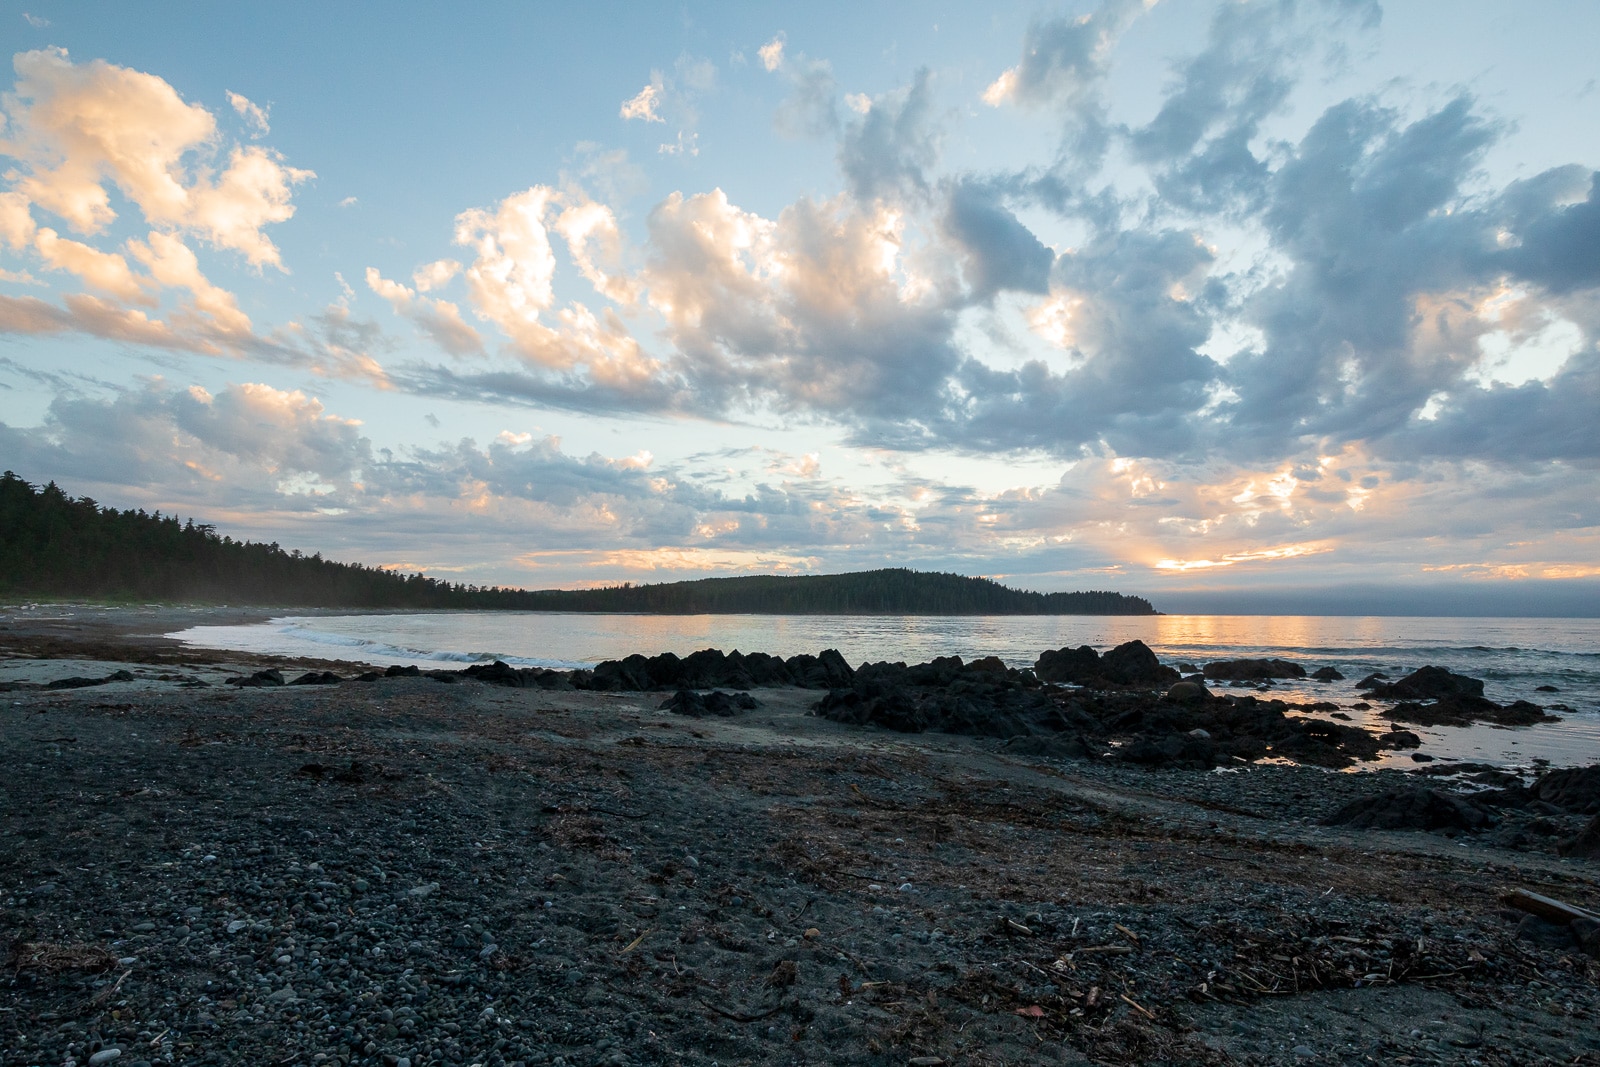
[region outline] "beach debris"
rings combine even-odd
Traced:
[[[1502,899],[1508,906],[1556,924],[1567,924],[1580,920],[1600,921],[1600,914],[1528,890],[1516,889],[1505,894]]]

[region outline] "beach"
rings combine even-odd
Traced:
[[[539,1064],[1462,1063],[1600,1062],[1600,967],[1575,928],[1531,919],[1504,899],[1517,890],[1600,911],[1600,863],[1559,852],[1588,819],[1565,809],[1496,812],[1494,824],[1405,831],[1323,824],[1348,805],[1411,789],[1465,797],[1493,780],[1397,769],[1357,775],[1270,761],[1212,770],[1024,754],[1001,739],[859,727],[813,714],[818,690],[758,686],[742,715],[690,717],[660,707],[672,693],[517,687],[458,676],[353,678],[367,665],[195,650],[158,634],[265,613],[108,608],[56,620],[5,616],[0,835],[0,1063],[384,1063]],[[339,673],[339,685],[237,687],[225,680],[267,670]],[[131,677],[80,688],[43,688],[63,678],[103,679],[120,670]]]

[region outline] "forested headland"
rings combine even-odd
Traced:
[[[1021,614],[1147,615],[1157,613],[1147,599],[1110,592],[1037,593],[1012,589],[990,579],[896,568],[836,575],[731,577],[577,590],[528,590],[454,583],[360,564],[339,562],[218,534],[213,526],[139,510],[117,510],[85,497],[73,498],[52,482],[38,488],[8,470],[0,479],[0,597],[208,603],[241,605],[421,609],[535,610],[586,612],[828,614]]]

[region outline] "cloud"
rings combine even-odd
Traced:
[[[233,506],[270,506],[281,498],[350,489],[353,474],[367,462],[371,451],[356,422],[325,413],[321,402],[298,391],[283,391],[257,382],[231,386],[214,395],[201,388],[176,389],[159,379],[104,399],[60,394],[51,404],[41,425],[31,430],[0,426],[0,434],[20,469],[46,470],[54,477],[106,486],[144,486],[184,498]]]
[[[974,181],[962,181],[951,189],[942,224],[945,231],[955,242],[963,255],[965,278],[975,300],[987,301],[1003,289],[1045,294],[1054,255],[1004,204],[998,190]]]
[[[251,132],[251,137],[258,138],[269,133],[268,109],[258,106],[242,95],[229,90],[226,95],[231,106],[245,121]]]
[[[24,12],[21,17],[27,24],[36,29],[47,28],[53,24],[49,19],[26,12]]]
[[[662,85],[659,73],[652,75],[652,81],[637,94],[622,104],[620,110],[620,117],[626,120],[639,119],[648,122],[660,123],[666,121],[655,111],[662,91]]]
[[[292,217],[291,188],[315,175],[289,166],[261,146],[234,146],[220,170],[204,164],[203,156],[216,142],[215,118],[200,105],[186,104],[163,79],[97,60],[75,65],[61,48],[15,55],[16,86],[2,98],[8,121],[0,149],[21,167],[6,180],[32,206],[59,216],[77,234],[91,236],[102,232],[116,216],[107,188],[109,183],[132,202],[152,226],[192,232],[214,246],[239,252],[254,266],[282,266],[279,251],[262,229]]]
[[[783,66],[785,41],[784,35],[780,33],[758,49],[758,53],[763,65],[768,72],[775,72]]]
[[[376,268],[368,267],[365,274],[367,284],[372,291],[389,302],[395,313],[411,320],[443,350],[455,356],[475,355],[483,351],[482,337],[463,320],[458,306],[451,302],[420,295],[418,291],[382,277]],[[437,276],[423,269],[417,272],[430,282]],[[419,280],[418,289],[429,288]]]
[[[917,72],[910,86],[874,100],[861,118],[844,129],[839,148],[839,163],[853,195],[863,201],[887,195],[910,196],[927,193],[930,185],[925,173],[937,163],[939,135],[931,117],[932,101],[931,73],[925,68]]]

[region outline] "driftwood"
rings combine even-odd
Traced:
[[[1514,908],[1559,925],[1567,925],[1578,920],[1600,921],[1600,915],[1539,894],[1516,889],[1502,898],[1505,903]]]

